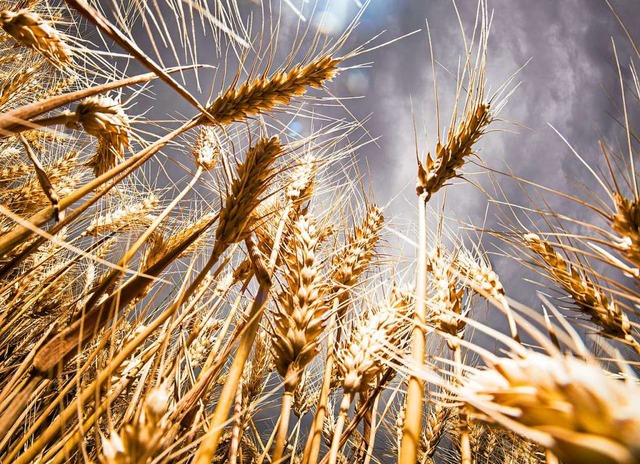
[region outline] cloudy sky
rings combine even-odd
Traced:
[[[623,134],[616,119],[622,116],[619,79],[614,57],[612,39],[616,45],[626,84],[630,84],[629,64],[634,55],[630,43],[605,0],[489,0],[488,5],[493,18],[489,46],[487,81],[490,94],[516,73],[511,88],[515,89],[499,116],[503,121],[479,143],[481,160],[490,168],[502,171],[510,170],[526,180],[564,191],[581,194],[581,184],[586,184],[595,196],[602,196],[586,168],[580,164],[554,127],[590,165],[605,167],[598,143],[601,138],[616,148]],[[378,139],[359,150],[356,157],[361,171],[368,174],[365,184],[371,182],[377,202],[385,205],[396,229],[410,235],[415,226],[415,149],[414,122],[419,126],[417,141],[422,156],[435,144],[435,112],[431,63],[426,25],[430,29],[437,66],[443,122],[448,121],[454,81],[447,71],[454,73],[465,47],[452,0],[371,0],[343,50],[353,49],[383,32],[368,48],[420,30],[414,35],[349,60],[345,65],[357,68],[344,71],[330,86],[332,93],[342,98],[356,119],[367,120],[368,138]],[[358,0],[282,0],[282,25],[279,33],[283,58],[290,49],[286,41],[294,38],[298,27],[320,28],[327,38],[336,38],[361,8]],[[458,220],[493,229],[499,227],[495,209],[480,190],[467,182],[462,181],[447,190],[446,215]],[[638,0],[611,0],[612,4],[635,38],[640,39]],[[511,295],[531,306],[537,299],[530,287],[517,278],[504,279]],[[547,198],[554,209],[587,221],[593,220],[586,211],[557,196]],[[458,0],[458,8],[467,34],[471,34],[478,4],[476,0]],[[516,183],[498,177],[505,194],[513,204],[529,206],[529,202]],[[239,1],[241,18],[253,15],[254,33],[259,31],[260,1]],[[476,165],[466,165],[464,172],[468,178],[491,190],[491,180],[485,170]],[[494,255],[493,264],[502,275],[513,277],[522,266]],[[172,110],[191,115],[192,109],[175,97]],[[199,43],[199,58],[206,60],[211,47],[205,41]],[[630,97],[631,117],[638,117],[638,100]],[[150,50],[143,33],[135,34],[145,48]],[[486,249],[496,252],[496,244],[486,241]],[[441,192],[432,200],[437,206],[443,197]],[[262,3],[278,6],[280,0]],[[207,88],[224,88],[220,82]],[[544,231],[544,224],[538,220],[539,229]]]
[[[628,67],[634,51],[605,0],[491,0],[488,7],[493,14],[489,52],[487,84],[494,91],[517,71],[513,86],[519,84],[499,116],[507,122],[495,126],[500,130],[487,135],[480,145],[480,157],[489,167],[502,171],[510,170],[524,179],[586,198],[584,185],[598,197],[605,198],[586,168],[574,156],[554,127],[591,166],[606,169],[598,144],[601,138],[614,147],[624,139],[616,118],[621,119],[620,83],[613,52],[612,39],[616,45],[626,83],[630,83]],[[361,44],[382,31],[386,31],[377,44],[421,29],[420,33],[355,59],[357,63],[372,63],[370,67],[345,72],[334,85],[335,94],[343,96],[365,95],[363,99],[348,101],[349,107],[357,118],[371,117],[366,127],[378,141],[359,150],[358,159],[361,169],[370,173],[377,201],[389,205],[388,215],[394,218],[394,227],[406,234],[415,230],[415,151],[414,120],[420,128],[418,138],[421,153],[434,146],[435,112],[432,75],[426,26],[428,21],[436,58],[442,66],[438,71],[442,102],[450,101],[453,82],[443,68],[455,72],[463,47],[462,35],[452,1],[372,0],[348,44]],[[447,190],[446,214],[454,219],[493,229],[500,229],[497,210],[477,188],[463,182]],[[535,288],[523,279],[535,276],[513,260],[499,257],[501,244],[485,238],[484,244],[510,295],[529,306],[540,307]],[[353,0],[341,0],[319,5],[313,14],[316,21],[326,13],[325,26],[329,34],[357,12],[358,7]],[[635,38],[640,39],[640,12],[637,0],[613,0],[612,4]],[[558,196],[546,196],[553,209],[584,221],[598,220],[589,212]],[[517,184],[497,176],[510,202],[527,207],[531,204]],[[470,35],[476,13],[477,1],[458,1],[462,22]],[[491,190],[491,180],[478,166],[466,166],[465,171],[473,180]],[[306,14],[313,5],[291,0]],[[541,218],[533,216],[540,231],[548,230]],[[444,122],[448,120],[449,111],[445,104],[442,108]],[[638,101],[631,99],[630,104],[637,113]],[[443,199],[440,194],[433,199],[437,203]]]
[[[585,182],[599,196],[593,180],[552,126],[593,166],[605,166],[597,142],[602,138],[615,147],[622,134],[615,118],[621,118],[620,85],[613,52],[613,38],[627,80],[632,50],[622,28],[604,0],[493,0],[488,3],[493,16],[489,46],[488,87],[495,90],[527,62],[526,66],[516,73],[514,85],[520,83],[499,116],[507,122],[496,126],[499,131],[487,135],[480,145],[482,161],[494,169],[512,171],[525,179],[565,191],[580,192],[574,184]],[[434,144],[434,110],[432,75],[426,26],[428,21],[436,59],[442,64],[438,76],[443,101],[450,101],[452,80],[443,69],[455,71],[463,46],[459,24],[451,1],[372,0],[350,42],[358,45],[385,29],[384,41],[421,29],[420,33],[355,59],[359,62],[372,62],[371,67],[347,72],[335,85],[338,95],[366,95],[363,99],[348,102],[356,117],[372,116],[367,126],[372,135],[380,137],[378,144],[364,147],[358,155],[362,166],[368,166],[378,202],[389,203],[400,229],[408,231],[407,224],[414,220],[415,144],[412,124],[426,125],[428,131],[419,130],[418,141],[422,152]],[[476,188],[464,183],[447,190],[447,214],[480,226],[485,220],[487,198]],[[635,0],[618,0],[611,2],[632,33],[640,39],[640,11]],[[319,7],[315,13],[317,19],[325,10],[332,21],[352,16],[358,8],[353,0],[342,0]],[[463,23],[470,35],[476,13],[477,1],[460,1],[458,5]],[[558,197],[551,197],[552,207],[585,219],[583,210]],[[507,195],[515,204],[528,205],[527,200],[515,183],[502,180]],[[469,176],[489,189],[491,182],[478,166],[467,166]],[[510,282],[518,297],[532,303],[536,296],[526,295],[517,283]],[[510,276],[514,265],[496,259],[495,265]],[[489,208],[487,227],[498,227],[494,216],[495,208]],[[444,121],[449,117],[448,109],[443,104]]]

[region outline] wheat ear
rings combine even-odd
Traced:
[[[334,433],[329,456],[329,464],[336,464],[340,447],[340,440],[348,411],[355,394],[366,392],[373,388],[385,369],[385,365],[392,357],[397,356],[406,341],[408,332],[407,327],[408,306],[400,294],[394,290],[389,300],[374,310],[366,311],[351,332],[349,340],[342,343],[336,354],[337,366],[344,392],[337,423]]]
[[[26,9],[22,9],[17,11],[5,10],[0,13],[0,26],[20,44],[33,49],[41,53],[57,67],[62,68],[72,63],[73,52],[68,44],[61,34],[55,29],[52,22],[44,20],[37,12]]]
[[[288,104],[294,97],[301,96],[305,93],[308,87],[320,88],[327,81],[332,79],[337,73],[340,59],[327,56],[317,59],[306,65],[296,65],[288,71],[279,71],[270,78],[264,77],[245,83],[236,88],[230,88],[217,98],[207,108],[207,112],[214,118],[217,124],[225,125],[267,112],[276,106]],[[204,114],[199,121],[204,124],[211,124],[211,120]]]
[[[220,143],[214,127],[204,127],[200,128],[193,149],[193,154],[197,165],[201,166],[206,171],[212,170],[216,165],[217,161],[221,153]]]
[[[492,269],[488,263],[480,256],[477,261],[468,250],[463,249],[458,253],[455,263],[459,273],[467,279],[465,283],[471,287],[475,292],[486,298],[493,300],[501,306],[506,315],[511,335],[516,342],[520,341],[516,322],[511,309],[508,303],[505,290],[498,276]]]
[[[333,268],[332,276],[333,288],[332,315],[327,325],[330,331],[339,315],[338,311],[345,311],[346,307],[345,302],[348,298],[351,288],[357,283],[358,279],[367,268],[375,253],[375,247],[379,240],[384,221],[382,210],[375,205],[371,205],[362,223],[354,230],[353,235],[348,238],[347,244],[335,257],[332,264]],[[314,419],[305,448],[303,463],[316,464],[319,456],[322,436],[322,429],[325,419],[330,391],[331,379],[335,361],[333,351],[334,337],[331,331],[327,338],[328,354],[326,359],[321,390]]]
[[[457,273],[452,262],[442,255],[441,247],[437,247],[430,254],[427,269],[432,277],[431,283],[432,293],[427,303],[430,311],[430,321],[438,330],[451,336],[447,338],[447,344],[453,352],[459,347],[459,342],[466,323],[459,317],[462,313],[462,298],[464,294],[464,288],[458,285]]]
[[[300,376],[305,368],[318,352],[319,338],[323,330],[329,306],[321,292],[324,285],[323,277],[319,271],[319,261],[316,255],[318,250],[319,240],[318,230],[312,220],[304,215],[295,222],[289,246],[290,251],[285,256],[285,268],[284,279],[287,284],[278,297],[279,307],[274,316],[271,332],[275,367],[284,380],[284,390],[282,411],[272,459],[274,463],[281,459],[284,450],[291,407],[294,392],[300,380]]]
[[[273,172],[271,167],[278,156],[282,151],[282,147],[277,137],[267,139],[261,139],[247,151],[245,162],[238,166],[237,173],[229,188],[223,208],[220,212],[218,225],[215,235],[215,242],[213,252],[213,256],[219,256],[228,245],[241,241],[248,237],[255,222],[256,218],[253,212],[260,203],[262,194],[265,192]]]
[[[545,268],[554,280],[559,283],[562,287],[573,299],[579,310],[590,317],[592,322],[601,328],[601,333],[605,336],[622,340],[632,346],[640,354],[640,345],[633,335],[632,328],[627,316],[621,309],[593,284],[589,278],[565,260],[560,253],[554,250],[553,246],[535,234],[530,233],[523,236],[526,246],[541,257],[545,264]]]
[[[145,463],[157,451],[164,436],[166,424],[162,419],[169,402],[169,393],[164,385],[148,393],[143,406],[143,410],[136,422],[124,425],[119,433],[112,431],[109,438],[102,437],[103,455],[103,463],[108,464],[119,464],[123,462],[138,463]]]
[[[516,359],[498,358],[490,363],[489,369],[480,372],[470,378],[461,393],[463,399],[486,415],[485,420],[496,420],[508,428],[528,437],[548,448],[565,463],[631,463],[640,460],[640,448],[637,438],[640,433],[640,409],[636,400],[640,392],[636,380],[618,380],[595,365],[571,357],[551,356],[531,352]]]
[[[636,266],[640,266],[640,201],[637,199],[630,200],[617,193],[614,196],[616,211],[612,218],[612,228],[621,236],[618,245],[619,249],[622,250],[629,260],[633,262]]]
[[[483,134],[486,128],[492,122],[492,116],[489,110],[489,105],[481,102],[469,110],[467,117],[463,120],[455,131],[449,132],[446,143],[437,142],[435,154],[435,159],[428,153],[425,165],[418,161],[418,179],[416,189],[418,196],[424,196],[426,202],[450,180],[458,176],[458,170],[464,165],[466,158],[473,154],[473,147]]]

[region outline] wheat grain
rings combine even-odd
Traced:
[[[313,154],[309,154],[302,159],[300,163],[292,172],[287,186],[285,195],[288,201],[292,202],[294,206],[301,205],[312,198],[318,166],[316,158]]]
[[[421,436],[420,445],[420,461],[428,459],[432,459],[444,434],[446,428],[448,424],[448,420],[452,410],[450,407],[438,403],[429,412],[426,418],[427,423]]]
[[[285,266],[284,278],[286,285],[278,297],[279,307],[273,318],[271,333],[275,367],[284,380],[284,390],[282,412],[280,418],[281,422],[272,459],[275,463],[281,458],[284,449],[286,429],[293,400],[293,394],[299,383],[302,372],[318,352],[319,338],[324,328],[325,320],[330,307],[323,295],[323,277],[320,271],[320,263],[317,257],[319,242],[317,229],[312,219],[301,215],[294,224],[289,245],[290,251],[286,253],[284,258]]]
[[[167,425],[162,419],[169,402],[169,395],[165,385],[151,391],[146,397],[142,411],[137,421],[133,423],[124,425],[119,433],[112,431],[109,438],[102,436],[103,456],[104,464],[145,463],[160,447]]]
[[[409,308],[405,300],[395,288],[388,299],[379,306],[365,312],[352,330],[349,339],[344,341],[336,353],[337,365],[342,387],[347,394],[359,393],[369,390],[374,387],[378,378],[385,368],[385,363],[393,357],[398,356],[406,342],[408,331],[408,322]]]
[[[388,361],[392,358],[400,355],[402,349],[408,340],[409,331],[408,306],[404,298],[394,288],[388,300],[375,309],[365,312],[351,332],[349,339],[342,343],[336,354],[336,362],[344,392],[340,407],[340,411],[333,436],[329,457],[329,464],[337,464],[340,448],[340,440],[347,413],[355,394],[365,392],[373,388],[380,378]]]
[[[467,279],[466,284],[484,297],[488,297],[492,299],[503,307],[506,313],[512,338],[519,342],[519,337],[516,323],[506,298],[506,293],[498,275],[493,271],[488,263],[480,256],[478,262],[467,249],[462,249],[457,254],[455,264],[460,274]]]
[[[290,245],[291,249],[285,258],[286,268],[284,276],[286,285],[278,297],[279,307],[274,315],[272,334],[274,358],[276,369],[285,380],[285,391],[293,392],[298,384],[300,374],[317,353],[319,337],[322,332],[329,306],[321,293],[323,288],[323,277],[320,272],[317,254],[319,245],[317,229],[313,221],[305,216],[302,216],[295,222]]]

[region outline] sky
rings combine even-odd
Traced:
[[[488,7],[492,17],[487,70],[489,95],[514,75],[510,88],[515,89],[499,115],[501,119],[479,144],[479,157],[490,169],[512,173],[528,181],[583,197],[606,198],[587,168],[578,160],[573,150],[595,169],[606,169],[599,139],[616,148],[625,140],[618,121],[622,118],[620,81],[613,48],[615,44],[626,86],[630,83],[629,65],[634,52],[621,26],[605,0],[489,0]],[[416,139],[421,157],[435,145],[433,82],[427,30],[428,25],[435,57],[439,64],[437,74],[444,123],[448,121],[454,81],[445,69],[454,75],[464,49],[460,27],[452,1],[372,0],[348,43],[356,46],[385,31],[374,43],[381,43],[421,30],[417,34],[353,59],[370,66],[345,72],[331,88],[337,96],[364,96],[347,103],[356,118],[368,118],[366,128],[377,143],[365,146],[355,155],[361,170],[367,174],[378,202],[386,205],[393,229],[410,236],[416,230],[415,163]],[[504,220],[495,204],[477,187],[466,181],[458,181],[446,190],[445,214],[455,237],[478,237],[458,222],[492,230],[504,230]],[[545,282],[515,260],[503,257],[505,251],[519,259],[526,257],[485,234],[481,241],[510,296],[530,307],[540,308],[538,289],[550,293],[542,287],[532,286],[528,279]],[[318,4],[314,13],[316,23],[326,11],[327,34],[335,31],[359,10],[354,0],[342,0]],[[584,208],[557,195],[544,194],[550,208],[581,221],[602,224],[602,220]],[[640,10],[636,0],[612,0],[612,6],[628,27],[632,36],[640,41]],[[514,213],[522,219],[532,203],[519,184],[499,174],[496,178],[509,201],[524,208]],[[479,165],[467,165],[463,170],[467,178],[495,193],[491,177]],[[471,34],[477,7],[477,1],[457,1],[460,15],[467,34]],[[533,214],[519,230],[549,231],[541,216]],[[638,118],[638,100],[629,99],[630,118]],[[398,245],[409,261],[414,255],[410,245]],[[293,1],[305,15],[314,6]],[[444,197],[442,192],[433,198],[434,208],[439,208]],[[503,320],[494,322],[504,330]],[[574,232],[586,232],[575,225]],[[435,226],[434,215],[428,224]]]
[[[479,145],[479,156],[489,168],[513,173],[529,181],[553,188],[582,195],[581,182],[599,197],[593,178],[572,152],[567,143],[592,167],[605,165],[598,143],[601,138],[614,147],[622,139],[618,120],[622,117],[620,83],[613,51],[614,41],[627,85],[629,81],[628,67],[633,52],[621,26],[604,0],[490,0],[488,5],[492,18],[488,55],[487,87],[494,91],[515,74],[511,88],[515,89],[499,115],[501,120]],[[459,23],[451,1],[372,0],[351,39],[351,43],[361,43],[385,29],[379,43],[417,31],[421,32],[354,59],[372,63],[370,67],[346,72],[334,92],[340,95],[365,95],[362,99],[349,101],[349,108],[359,119],[371,115],[366,127],[378,142],[365,147],[357,154],[360,166],[369,171],[377,200],[382,203],[389,202],[388,210],[395,219],[398,229],[406,231],[410,223],[415,223],[415,149],[414,121],[418,127],[417,141],[422,157],[435,143],[433,84],[427,29],[428,25],[438,66],[442,119],[448,121],[453,81],[445,69],[455,74],[459,58],[464,49]],[[468,182],[462,181],[447,189],[445,215],[480,227],[499,228],[495,208],[488,204],[487,196]],[[619,0],[611,3],[633,35],[640,39],[640,11],[635,0]],[[554,209],[585,219],[593,219],[581,208],[557,196],[548,196],[550,204]],[[514,203],[526,206],[530,203],[516,183],[497,176],[508,198]],[[470,35],[476,14],[477,1],[459,1],[458,5],[463,24]],[[492,181],[480,166],[468,165],[463,171],[468,178],[490,189]],[[352,0],[330,2],[326,9],[336,15],[353,15],[358,8]],[[511,275],[521,266],[497,256],[491,260],[506,275]],[[510,281],[517,297],[531,304],[537,297],[525,293],[531,286]],[[631,99],[629,105],[637,112],[637,102]],[[488,251],[496,251],[495,244],[486,244]],[[443,194],[434,199],[439,205]]]
[[[615,44],[626,86],[630,84],[629,65],[634,56],[630,42],[605,0],[488,0],[488,7],[492,20],[488,49],[487,92],[489,96],[512,78],[509,89],[513,90],[491,131],[478,144],[479,161],[462,169],[467,180],[458,180],[446,190],[445,214],[454,234],[463,237],[475,234],[457,225],[461,222],[490,230],[502,229],[500,211],[481,189],[496,193],[493,177],[511,203],[528,209],[532,203],[520,185],[503,175],[489,176],[489,170],[509,172],[530,182],[584,197],[604,198],[604,194],[573,150],[595,169],[605,167],[598,140],[617,148],[624,140],[619,121],[622,116],[620,81],[613,50]],[[416,232],[416,144],[421,158],[435,145],[435,108],[428,28],[435,57],[443,125],[449,119],[456,70],[465,47],[453,0],[370,0],[363,13],[359,0],[282,0],[278,59],[285,56],[300,27],[320,29],[327,39],[335,39],[356,15],[362,12],[357,26],[342,49],[347,52],[363,44],[373,51],[347,59],[345,71],[328,86],[332,94],[341,98],[355,119],[367,121],[362,140],[375,141],[360,148],[354,157],[367,185],[371,184],[377,202],[385,206],[392,229],[410,236]],[[526,278],[531,277],[517,261],[502,258],[504,244],[485,235],[482,242],[510,295],[530,306],[540,303]],[[635,39],[640,40],[640,11],[637,0],[609,0]],[[585,221],[598,220],[585,209],[557,195],[545,195],[551,209]],[[457,5],[467,36],[472,32],[478,4],[477,0],[458,0]],[[259,30],[260,1],[240,0],[240,17],[254,19],[254,32]],[[171,94],[172,111],[190,115],[194,110]],[[520,229],[547,230],[541,217],[534,217]],[[399,244],[392,233],[390,239],[409,260],[414,255],[410,244]],[[214,56],[205,40],[199,42],[199,60]],[[638,119],[638,101],[627,94],[631,119]],[[202,80],[203,96],[208,97],[210,89],[225,88],[220,82],[210,84]],[[439,209],[445,196],[442,191],[432,198],[433,207]],[[150,50],[143,33],[133,33],[145,49]],[[348,116],[339,107],[335,116]],[[277,6],[279,0],[263,3]],[[523,208],[514,214],[524,217]],[[170,61],[168,51],[162,57]]]

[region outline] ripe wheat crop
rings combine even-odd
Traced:
[[[601,143],[606,170],[591,170],[606,199],[595,202],[555,191],[559,196],[597,214],[602,223],[586,223],[534,203],[526,209],[545,218],[548,230],[534,230],[515,217],[515,200],[495,201],[505,227],[487,233],[499,239],[505,253],[546,279],[540,308],[528,308],[508,297],[509,280],[493,269],[480,239],[474,244],[449,235],[442,210],[433,207],[478,158],[484,137],[500,137],[500,114],[514,88],[511,77],[503,84],[487,82],[491,13],[485,0],[478,0],[477,17],[459,19],[464,26],[458,73],[439,73],[433,56],[433,79],[453,79],[455,94],[448,124],[440,125],[441,105],[435,85],[437,134],[433,150],[416,154],[416,227],[400,233],[416,256],[390,244],[393,216],[354,168],[361,149],[375,138],[349,111],[350,101],[334,94],[334,83],[366,61],[365,54],[381,45],[403,47],[403,40],[352,47],[351,36],[369,2],[337,38],[331,39],[290,0],[173,1],[23,0],[0,2],[0,462],[23,464],[34,462],[169,463],[434,463],[439,462],[640,463],[640,385],[637,378],[640,241],[640,212],[635,165],[637,129],[624,117],[625,157]],[[633,85],[621,88],[625,105],[637,104],[640,86],[632,63]],[[496,343],[493,352],[476,341],[478,332]],[[505,317],[509,327],[503,334],[492,325]],[[304,120],[305,130],[290,122]]]

